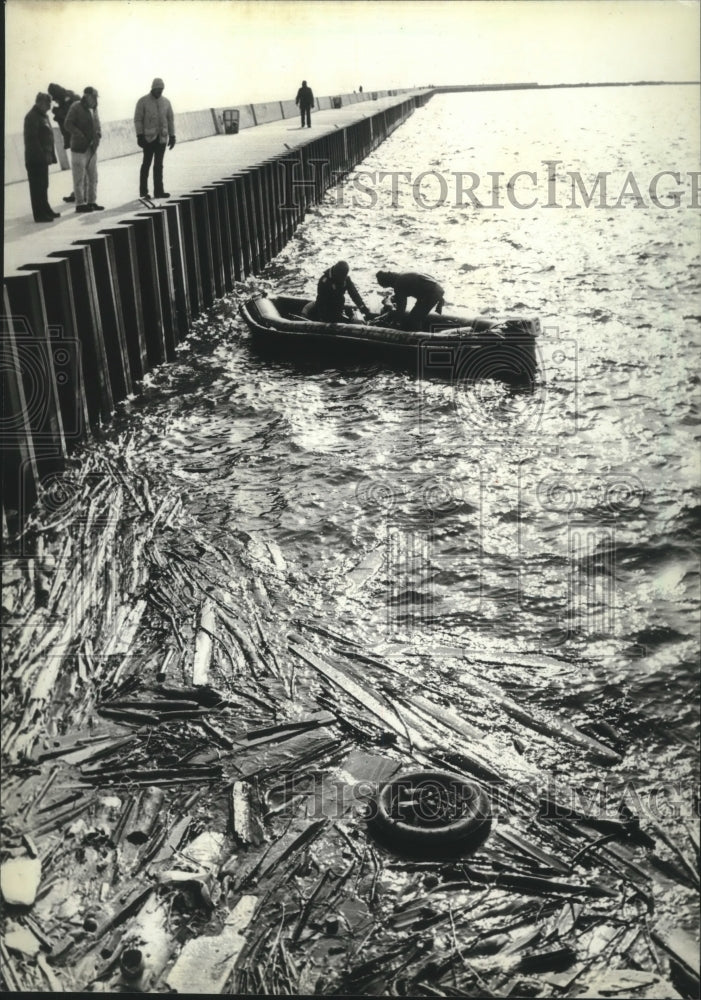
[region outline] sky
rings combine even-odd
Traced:
[[[293,97],[304,77],[319,95],[368,90],[431,84],[526,82],[553,83],[699,79],[699,0],[370,0],[257,0],[5,0],[6,54],[6,133],[16,133],[38,90],[45,90],[51,82],[79,91],[89,84],[99,89],[102,121],[131,117],[137,98],[148,91],[154,76],[161,76],[175,112]]]

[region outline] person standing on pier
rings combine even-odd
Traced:
[[[51,83],[48,87],[48,92],[55,104],[52,114],[55,121],[61,132],[64,144],[64,149],[70,150],[70,135],[65,128],[65,119],[71,106],[78,98],[76,93],[57,84]],[[71,194],[63,198],[64,202],[71,203],[75,203],[75,193],[71,191]]]
[[[51,96],[40,91],[36,96],[34,105],[24,118],[24,136],[25,166],[27,171],[33,216],[35,222],[53,222],[60,214],[53,211],[48,203],[49,165],[57,162],[54,145],[53,130],[47,114],[51,105]]]
[[[103,206],[96,204],[98,175],[97,168],[97,150],[101,136],[101,127],[97,110],[98,100],[98,91],[92,87],[86,87],[80,100],[73,102],[64,121],[65,129],[70,135],[71,162],[77,213],[85,213],[102,210]]]
[[[417,331],[422,329],[430,311],[435,308],[440,315],[444,304],[444,290],[434,277],[416,272],[406,272],[402,273],[379,270],[376,275],[378,283],[383,287],[391,287],[394,292],[394,305],[398,316],[404,325],[409,329]],[[415,304],[410,313],[406,314],[407,297],[415,298]]]
[[[349,275],[349,264],[345,261],[339,261],[324,272],[318,283],[316,300],[312,303],[308,303],[302,310],[302,314],[307,318],[318,321],[335,323],[347,320],[344,314],[345,297],[346,291],[366,318],[371,314]]]
[[[311,117],[310,113],[314,103],[314,98],[312,90],[307,84],[307,80],[303,80],[302,84],[297,93],[295,101],[300,108],[301,118],[301,127],[304,128],[306,123],[307,127],[311,127]]]
[[[169,198],[170,194],[164,191],[163,176],[163,165],[166,148],[172,150],[176,142],[173,111],[170,101],[163,96],[164,82],[161,78],[155,78],[152,83],[150,92],[137,101],[134,117],[137,143],[143,150],[143,157],[140,173],[140,198],[149,198],[148,185],[149,172],[153,163],[154,198]]]

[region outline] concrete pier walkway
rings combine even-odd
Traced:
[[[134,154],[98,162],[98,203],[104,206],[104,211],[77,215],[74,205],[64,203],[62,198],[72,191],[71,170],[50,174],[49,203],[62,216],[51,223],[35,223],[32,218],[27,181],[5,185],[5,276],[74,242],[97,233],[107,225],[127,219],[135,212],[144,212],[144,206],[138,201],[141,152],[134,141]],[[312,128],[301,128],[298,116],[248,128],[234,135],[217,135],[192,141],[177,143],[174,149],[166,153],[164,168],[164,184],[173,199],[232,174],[305,145],[314,140],[402,103],[413,95],[425,91],[410,91],[394,96],[312,113]]]

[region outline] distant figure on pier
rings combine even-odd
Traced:
[[[302,84],[297,93],[295,101],[300,108],[301,118],[301,127],[304,128],[305,124],[311,128],[311,120],[310,111],[314,104],[314,98],[312,90],[307,84],[307,81],[303,79]]]
[[[139,99],[136,105],[134,116],[137,143],[143,150],[143,158],[140,173],[140,197],[149,198],[148,185],[149,172],[153,161],[154,198],[169,198],[170,194],[164,191],[163,178],[163,163],[167,144],[168,149],[172,150],[176,142],[173,111],[170,101],[163,96],[164,82],[161,78],[155,78],[152,83],[150,92]]]
[[[328,322],[342,322],[351,320],[344,314],[345,296],[347,291],[352,300],[366,318],[371,314],[349,275],[349,264],[344,261],[339,261],[324,272],[318,283],[316,300],[312,303],[308,303],[302,311],[304,316],[317,321]]]
[[[32,211],[35,222],[53,222],[60,214],[51,209],[48,199],[49,175],[49,165],[57,162],[54,145],[53,129],[48,117],[51,101],[49,94],[39,92],[36,96],[34,105],[24,118],[24,138],[25,166],[27,171]]]
[[[398,317],[404,326],[413,330],[421,330],[430,311],[435,308],[440,315],[444,304],[444,289],[432,276],[416,272],[405,272],[401,273],[381,270],[377,272],[377,281],[383,287],[388,287],[394,289],[394,306]],[[407,297],[415,298],[415,304],[410,313],[406,314]]]
[[[70,134],[65,127],[65,119],[70,107],[78,98],[77,94],[72,90],[66,89],[56,83],[51,83],[48,87],[48,92],[55,102],[55,106],[52,111],[52,115],[62,134],[65,149],[70,150]],[[64,202],[70,203],[75,202],[75,193],[71,191],[71,195],[63,197]]]
[[[363,87],[361,84],[359,87],[359,93],[363,93]]]
[[[80,100],[74,102],[67,113],[64,125],[70,136],[71,163],[77,214],[102,210],[103,206],[96,203],[98,178],[97,165],[97,150],[101,136],[101,127],[97,109],[99,92],[93,87],[86,87]]]

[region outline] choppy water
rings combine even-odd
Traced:
[[[159,375],[140,409],[144,467],[180,489],[187,512],[218,545],[244,531],[280,569],[282,583],[274,599],[281,630],[296,618],[311,619],[352,636],[420,676],[442,676],[447,690],[457,682],[455,647],[562,657],[561,671],[536,658],[483,673],[524,699],[572,719],[603,718],[623,733],[631,775],[653,782],[663,777],[689,780],[697,707],[698,559],[693,540],[699,524],[698,472],[699,210],[691,207],[690,181],[659,180],[659,202],[673,206],[669,191],[680,191],[680,208],[652,205],[648,184],[658,172],[698,170],[696,89],[664,87],[531,93],[448,95],[433,99],[362,164],[362,171],[399,171],[397,207],[391,205],[391,183],[352,176],[309,215],[293,241],[253,286],[313,295],[319,274],[343,256],[369,305],[379,306],[374,275],[378,267],[424,269],[442,280],[451,309],[500,315],[513,312],[540,315],[546,384],[532,396],[514,395],[494,383],[474,388],[434,383],[373,367],[335,369],[265,362],[252,352],[233,297],[209,327],[201,326],[176,365]],[[598,172],[609,171],[608,207],[572,208],[568,171],[579,171],[588,190]],[[443,204],[427,209],[416,203],[410,188],[422,171],[439,171],[449,192]],[[455,205],[455,171],[478,174],[485,207]],[[537,172],[536,181],[522,175],[513,189],[522,203],[538,200],[532,209],[512,206],[505,186],[516,170]],[[434,175],[420,187],[428,205],[436,203],[442,183]],[[492,207],[490,172],[501,172],[498,207]],[[631,170],[646,205],[641,205],[631,181],[619,197]],[[545,207],[554,189],[559,207]]]

